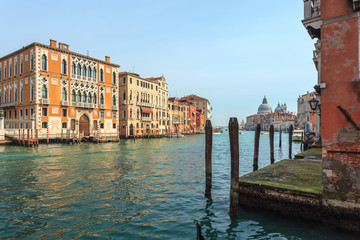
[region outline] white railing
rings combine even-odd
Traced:
[[[101,109],[105,109],[105,104],[100,104],[99,107]]]
[[[61,105],[66,106],[70,105],[69,104],[69,102],[67,101],[63,101],[62,99],[61,104]]]
[[[3,108],[8,107],[12,107],[16,106],[16,102],[10,102],[6,103],[2,103],[1,102],[0,107],[5,107]]]
[[[114,105],[112,107],[113,110],[117,110],[118,108],[118,106]]]
[[[141,120],[144,121],[152,121],[151,117],[141,117]]]

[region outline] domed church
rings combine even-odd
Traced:
[[[270,105],[269,105],[267,101],[266,96],[264,96],[262,104],[259,106],[257,114],[260,115],[265,115],[269,113],[272,113],[272,109]]]

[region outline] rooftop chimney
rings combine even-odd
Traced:
[[[56,48],[57,42],[56,40],[50,39],[50,46]]]
[[[109,56],[105,56],[105,61],[108,63],[110,63],[110,57]]]

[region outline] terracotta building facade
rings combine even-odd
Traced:
[[[360,24],[359,12],[360,8],[359,0],[350,0],[346,1],[330,0],[313,1],[305,0],[305,18],[303,22],[311,37],[318,39],[314,53],[314,61],[319,72],[318,87],[321,97],[321,123],[323,163],[323,194],[326,204],[351,208],[360,207],[360,182],[359,178],[360,164],[360,80],[359,68],[360,64],[359,44]]]

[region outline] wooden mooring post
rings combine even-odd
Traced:
[[[275,160],[274,159],[274,127],[275,126],[271,125],[269,131],[269,136],[270,140],[269,138],[270,144],[270,163],[273,164]]]
[[[231,176],[230,199],[230,217],[236,217],[237,215],[238,204],[239,190],[239,126],[237,118],[230,118],[228,127],[229,131],[230,142],[231,164]]]
[[[23,129],[22,140],[22,145],[25,146],[25,129]]]
[[[280,126],[279,137],[279,146],[281,149],[282,145],[282,130]]]
[[[258,169],[258,162],[259,146],[259,141],[260,137],[261,125],[259,124],[257,124],[255,131],[254,149],[253,168],[253,171],[257,171]]]
[[[30,146],[30,129],[27,129],[27,146]]]
[[[303,152],[303,148],[304,136],[304,132],[302,132],[301,135],[300,149],[301,152]]]
[[[212,125],[210,120],[206,120],[205,129],[205,164],[206,180],[205,197],[211,197],[212,179],[212,136],[213,132]]]
[[[39,144],[38,131],[38,129],[36,129],[36,145],[38,148]]]
[[[292,140],[293,130],[293,126],[291,125],[289,129],[289,159],[292,159]]]

